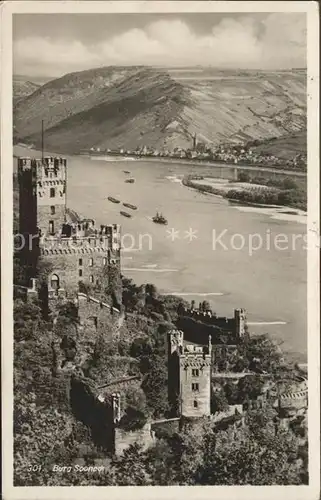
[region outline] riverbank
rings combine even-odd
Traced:
[[[211,161],[192,158],[192,159],[183,158],[165,157],[142,156],[128,155],[109,155],[103,154],[99,155],[85,154],[78,154],[79,158],[86,158],[94,160],[117,161],[129,161],[134,160],[142,162],[151,162],[175,164],[200,167],[211,167],[232,168],[238,171],[247,170],[257,172],[259,171],[298,177],[303,178],[307,178],[307,173],[299,170],[290,169],[292,170],[285,169],[277,165],[269,166],[258,164],[249,165],[247,164],[234,164],[219,160]]]
[[[183,185],[197,190],[203,193],[207,193],[222,197],[233,203],[238,203],[247,206],[278,209],[282,209],[284,213],[288,212],[291,215],[306,215],[306,203],[301,197],[301,191],[295,190],[283,190],[263,185],[259,185],[246,182],[233,182],[226,180],[211,178],[200,178],[189,176],[185,176],[182,181]]]

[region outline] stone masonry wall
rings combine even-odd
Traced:
[[[92,297],[79,293],[78,296],[78,314],[81,326],[90,320],[92,324],[96,326],[97,334],[103,334],[107,329],[107,325],[109,326],[113,321],[117,322],[120,316],[120,312],[109,304],[100,301]]]
[[[56,204],[56,202],[53,198],[52,200],[48,202],[49,204],[43,206],[39,205],[39,201],[38,199],[37,214],[37,225],[41,230],[41,234],[44,234],[50,231],[49,225],[49,221],[53,221],[53,228],[55,232],[60,230],[65,218],[65,204]],[[53,215],[50,208],[54,207],[55,212]]]
[[[78,291],[78,285],[80,281],[87,285],[96,286],[102,285],[103,277],[106,281],[110,272],[104,273],[103,271],[105,267],[108,267],[108,252],[101,249],[96,251],[86,252],[85,248],[83,253],[79,250],[69,249],[71,250],[54,248],[48,253],[42,250],[41,261],[50,263],[51,271],[51,275],[56,274],[59,278],[59,287],[65,289],[68,294]],[[50,280],[48,285],[50,289]]]
[[[211,369],[211,357],[207,355],[205,360],[202,355],[189,355],[180,357],[180,383],[181,405],[181,412],[182,416],[197,417],[205,415],[210,415],[210,411]],[[196,383],[199,385],[197,390],[193,390],[192,385]],[[198,374],[195,376],[195,370],[198,370]]]

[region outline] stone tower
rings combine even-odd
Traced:
[[[168,392],[169,400],[173,413],[180,416],[191,417],[200,417],[210,415],[211,383],[211,336],[209,338],[207,347],[193,344],[188,344],[184,342],[184,335],[182,331],[175,330],[168,333]]]
[[[35,277],[38,262],[44,263],[47,268],[47,273],[45,286],[45,294],[49,300],[58,298],[62,299],[66,298],[73,299],[78,292],[81,284],[101,290],[103,294],[112,290],[115,296],[112,303],[121,302],[120,255],[120,226],[116,224],[103,225],[96,229],[94,220],[87,219],[74,222],[68,221],[66,203],[67,179],[67,162],[65,158],[54,157],[46,157],[42,159],[18,158],[20,232],[26,236],[26,241],[32,239],[32,244],[27,246],[24,253],[25,265],[27,261],[31,270],[29,278]]]
[[[43,160],[26,158],[18,158],[19,197],[20,229],[23,233],[27,232],[34,235],[39,232],[40,236],[57,234],[61,229],[66,220],[66,191],[67,169],[67,160],[64,158],[54,157],[45,157]]]
[[[197,137],[196,132],[193,137],[193,151],[197,150],[196,149],[197,143]]]
[[[236,338],[240,340],[241,339],[246,335],[246,330],[247,322],[246,313],[245,309],[239,308],[241,309],[236,309],[234,310],[235,330],[235,334]]]

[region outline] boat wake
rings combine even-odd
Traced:
[[[90,160],[96,160],[109,162],[113,162],[118,161],[118,162],[125,161],[136,161],[136,158],[128,157],[120,157],[102,156],[90,156]]]
[[[170,181],[176,183],[182,184],[182,179],[179,178],[175,176],[166,176],[165,178]]]

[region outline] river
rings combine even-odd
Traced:
[[[149,282],[155,284],[161,292],[181,295],[186,299],[199,301],[207,299],[219,316],[232,316],[234,308],[243,307],[247,310],[250,331],[257,333],[267,333],[284,343],[282,347],[295,360],[305,363],[307,352],[307,330],[306,319],[307,287],[306,253],[302,237],[306,232],[306,226],[303,219],[292,214],[277,214],[272,210],[234,205],[222,198],[212,195],[206,195],[181,185],[180,178],[196,171],[194,166],[133,160],[103,161],[81,157],[68,157],[68,169],[67,205],[82,215],[95,219],[97,224],[121,223],[123,240],[122,264],[123,274],[133,279],[138,284]],[[128,219],[120,215],[121,206],[107,201],[108,195],[137,206],[138,210],[132,211],[133,217]],[[150,219],[157,211],[162,212],[168,220],[168,226],[155,225]],[[16,155],[32,156],[32,151],[15,146],[14,151]],[[198,175],[208,175],[212,172],[210,167],[197,166]],[[250,235],[255,245],[262,239],[261,249],[250,252]],[[137,181],[132,184],[124,182],[127,176],[133,176]],[[275,243],[276,234],[281,241],[277,249]]]

